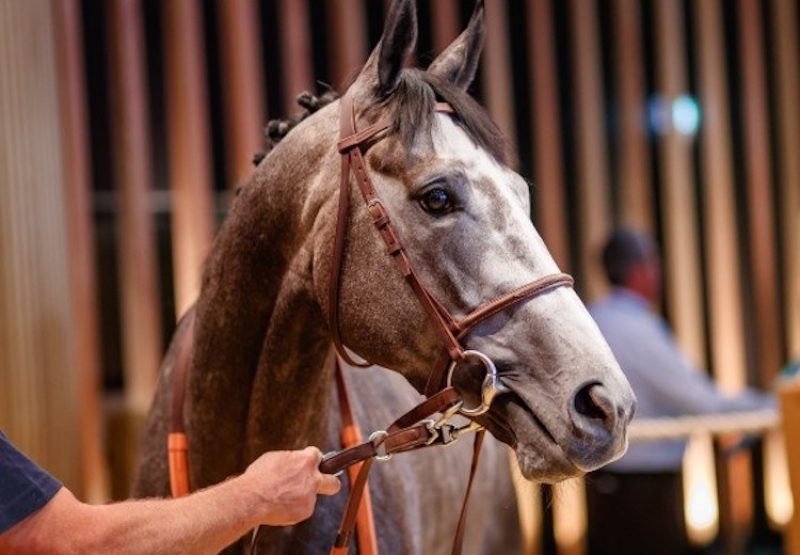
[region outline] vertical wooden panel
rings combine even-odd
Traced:
[[[193,303],[199,293],[201,269],[213,237],[213,204],[212,193],[210,132],[202,31],[203,27],[201,5],[193,0],[172,0],[163,4],[164,18],[166,100],[167,104],[170,188],[172,195],[172,237],[176,306],[178,317]]]
[[[641,9],[639,0],[615,0],[613,7],[613,21],[615,37],[614,59],[613,63],[618,93],[617,104],[619,117],[619,131],[617,135],[619,186],[620,190],[621,220],[622,225],[653,233],[653,201],[651,197],[650,162],[645,114],[646,107],[643,50],[641,31]]]
[[[763,54],[763,35],[760,5],[756,0],[740,0],[738,14],[739,36],[739,54],[742,72],[741,80],[744,139],[745,176],[747,189],[750,249],[750,266],[752,270],[752,288],[755,313],[754,331],[756,336],[758,369],[763,383],[768,384],[780,368],[782,361],[780,322],[780,312],[778,308],[776,258],[776,243],[773,228],[774,217],[773,210],[772,173],[770,164],[771,144],[768,123],[766,88]]]
[[[602,295],[606,288],[606,283],[597,260],[597,254],[607,237],[610,225],[608,157],[603,125],[604,106],[597,10],[595,0],[570,0],[570,18],[574,57],[573,62],[577,152],[577,182],[579,201],[579,217],[581,224],[580,258],[582,267],[584,299],[590,301]]]
[[[714,1],[694,3],[697,24],[695,35],[698,47],[698,81],[703,118],[700,148],[705,221],[704,238],[706,247],[708,275],[707,280],[711,358],[715,376],[722,387],[730,392],[738,391],[747,385],[741,300],[740,265],[738,253],[738,224],[736,214],[729,107],[727,96],[727,81],[720,4]],[[749,491],[752,486],[749,457],[743,453],[736,457],[719,461],[723,498],[736,503],[731,510],[729,502],[722,512],[727,529],[731,529],[731,521],[748,523],[751,509],[742,505],[753,502]]]
[[[696,210],[692,169],[691,137],[682,135],[670,125],[659,143],[659,154],[662,176],[664,236],[665,244],[666,295],[674,327],[681,344],[697,365],[705,361],[705,355],[700,278],[700,261],[698,253],[698,231],[695,218]],[[657,0],[655,4],[656,12],[656,53],[657,63],[656,84],[658,92],[667,107],[678,97],[687,91],[687,75],[684,36],[680,3],[669,0]]]
[[[667,120],[665,134],[660,140],[658,152],[662,177],[662,218],[664,225],[666,298],[677,337],[681,345],[695,364],[701,364],[706,360],[702,310],[698,229],[695,218],[696,208],[692,166],[691,137],[680,134]],[[668,114],[677,96],[687,93],[687,73],[683,22],[680,3],[669,0],[656,0],[655,5],[656,87]],[[693,437],[689,452],[696,456],[686,458],[684,484],[684,490],[688,508],[697,502],[714,503],[711,498],[705,500],[693,498],[693,492],[707,491],[711,496],[714,479],[714,468],[709,449],[697,442],[709,442],[709,437]],[[698,539],[715,526],[716,522],[708,524],[693,521],[689,512],[687,520],[690,536]]]
[[[507,4],[503,2],[493,2],[486,5],[486,40],[483,56],[482,75],[485,104],[491,117],[497,124],[505,136],[512,144],[516,144],[516,127],[514,121],[514,110],[512,72],[509,45],[509,34],[507,16]]]
[[[791,489],[795,501],[800,500],[800,384],[796,381],[787,381],[782,384],[779,391],[783,437],[786,444],[786,448]],[[800,512],[797,507],[785,532],[785,542],[784,552],[788,555],[794,555],[800,552]]]
[[[74,310],[73,326],[75,337],[74,366],[78,370],[79,390],[79,414],[83,493],[75,492],[87,501],[95,503],[107,501],[109,496],[108,470],[102,444],[100,398],[101,388],[97,313],[98,309],[94,241],[92,232],[90,154],[87,101],[84,77],[83,48],[80,6],[78,0],[58,0],[52,2],[54,11],[59,75],[59,94],[61,118],[61,144],[63,151],[66,217],[67,215],[71,292]]]
[[[774,38],[773,56],[776,80],[776,89],[778,140],[777,151],[779,166],[783,250],[784,276],[784,304],[789,357],[800,358],[800,222],[800,142],[800,72],[797,61],[800,56],[797,4],[786,0],[772,0],[772,34]]]
[[[302,91],[314,91],[314,83],[312,73],[311,42],[309,30],[309,9],[307,0],[280,0],[279,9],[283,83],[282,87],[285,116],[289,116],[300,110],[295,100]]]
[[[754,331],[757,349],[757,365],[762,384],[769,385],[783,363],[783,354],[780,329],[780,311],[778,303],[777,250],[773,225],[776,215],[773,210],[771,155],[771,139],[768,126],[766,79],[764,67],[764,39],[760,3],[753,1],[740,1],[738,5],[739,57],[742,72],[741,89],[744,143],[745,178],[746,182],[751,275],[752,279],[751,286],[755,320]],[[767,453],[768,460],[776,455]],[[798,253],[793,253],[792,258],[796,259]],[[796,239],[789,238],[790,243]]]
[[[435,0],[430,3],[430,18],[432,29],[432,37],[433,47],[436,54],[440,53],[457,37],[461,30],[459,23],[459,10],[457,0]]]
[[[519,516],[519,520],[522,536],[522,554],[527,555],[538,555],[541,551],[543,529],[542,514],[541,485],[527,480],[522,474],[515,456],[509,456],[509,463],[512,480],[515,490]]]
[[[233,188],[237,186],[253,172],[252,159],[254,154],[264,150],[264,139],[262,130],[265,124],[266,107],[262,61],[260,49],[260,27],[256,0],[217,0],[220,29],[220,39],[222,86],[225,122],[226,162],[228,186]]]
[[[328,20],[328,31],[330,39],[329,50],[330,56],[328,60],[331,67],[332,84],[335,89],[343,92],[346,85],[361,67],[367,59],[367,44],[366,21],[363,3],[358,0],[328,0],[326,6],[326,12]]]
[[[50,0],[32,0],[25,2],[0,2],[0,175],[0,426],[17,445],[71,488],[81,492],[81,458],[77,400],[79,379],[74,357],[75,341],[72,300],[68,251],[68,227],[64,209],[66,188],[63,178],[61,131],[59,121],[58,86],[52,6]]]
[[[731,392],[741,390],[746,385],[746,376],[738,241],[739,226],[736,215],[729,106],[726,89],[727,80],[720,6],[715,0],[694,3],[697,24],[695,35],[698,47],[698,81],[703,117],[702,133],[700,138],[701,168],[705,221],[704,236],[707,254],[711,355],[715,375],[722,387]]]
[[[149,408],[161,356],[160,307],[153,223],[148,194],[151,189],[152,169],[151,162],[143,33],[139,0],[114,0],[109,6],[109,23],[112,123],[115,177],[117,181],[118,215],[118,265],[121,284],[122,312],[123,354],[126,402],[134,414],[144,414]]]
[[[579,477],[570,479],[553,485],[553,518],[554,536],[557,546],[557,555],[583,555],[587,553],[588,544],[587,537],[587,504],[585,491],[584,479]]]
[[[561,268],[569,271],[568,225],[566,219],[563,165],[561,150],[562,140],[559,99],[555,50],[554,23],[551,0],[527,0],[528,49],[530,53],[528,73],[533,103],[531,112],[533,133],[534,186],[537,190],[535,211],[537,226],[550,251]]]

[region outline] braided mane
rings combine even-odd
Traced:
[[[338,98],[339,94],[333,90],[329,90],[318,97],[307,91],[300,93],[297,98],[297,103],[303,110],[299,113],[287,119],[277,119],[269,120],[266,127],[264,129],[264,133],[267,145],[267,151],[256,153],[253,157],[253,164],[257,166],[266,156],[269,151],[273,148],[295,127],[301,122]]]

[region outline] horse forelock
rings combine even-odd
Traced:
[[[434,106],[436,102],[447,102],[452,108],[457,122],[471,140],[482,149],[486,151],[499,163],[507,166],[515,164],[515,159],[506,139],[483,107],[464,90],[445,79],[426,71],[415,69],[407,69],[401,75],[396,88],[385,99],[376,102],[376,110],[386,110],[390,112],[394,122],[393,131],[397,133],[407,152],[411,152],[421,142],[429,142],[434,128]]]

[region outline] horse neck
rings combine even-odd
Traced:
[[[301,136],[291,143],[278,146],[241,190],[209,256],[197,308],[194,355],[189,380],[187,404],[192,456],[192,478],[197,487],[215,483],[238,471],[263,450],[299,447],[322,441],[318,430],[324,430],[332,378],[326,359],[330,348],[321,311],[313,293],[312,269],[315,234],[315,215],[329,195],[314,183],[335,182],[336,168],[318,166],[333,146],[320,141],[303,141]]]

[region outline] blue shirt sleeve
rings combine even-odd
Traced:
[[[57,480],[14,447],[4,434],[0,430],[0,533],[2,533],[43,507],[61,488],[62,484]]]

